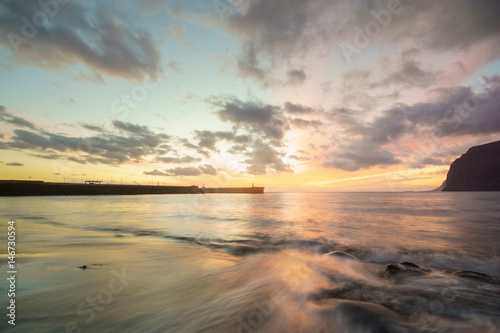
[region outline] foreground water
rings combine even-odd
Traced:
[[[296,194],[266,193],[262,195],[229,194],[142,196],[50,197],[2,198],[0,204],[2,219],[0,277],[2,331],[13,332],[419,332],[500,332],[500,193],[318,193]],[[15,220],[17,229],[17,261],[16,326],[6,325],[7,287],[6,235],[8,220]],[[77,268],[85,264],[87,269]]]

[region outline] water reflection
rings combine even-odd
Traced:
[[[458,332],[498,331],[500,312],[497,295],[500,283],[494,277],[500,276],[499,251],[497,241],[500,237],[499,193],[317,193],[293,194],[267,193],[263,195],[198,195],[30,198],[1,198],[0,209],[19,226],[19,312],[22,318],[12,332],[60,332],[68,322],[74,322],[84,331],[129,332],[280,332],[326,332],[361,331],[390,325],[404,331],[451,329]],[[123,269],[134,278],[119,294],[111,291],[112,301],[107,301],[110,280]],[[399,267],[402,274],[385,278],[385,265],[392,263],[410,262],[422,268]],[[87,298],[97,298],[102,289],[102,301],[92,321]],[[468,275],[457,270],[469,270],[491,275],[490,281],[481,275]],[[6,272],[6,261],[0,263],[0,272]],[[76,268],[84,264],[90,268],[84,271]]]

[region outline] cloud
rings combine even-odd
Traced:
[[[155,15],[159,14],[163,12],[164,7],[163,7],[165,4],[163,0],[143,0],[145,1],[141,1],[139,8],[147,13],[151,15]]]
[[[251,43],[245,46],[243,53],[238,60],[237,65],[237,69],[240,75],[244,78],[252,78],[257,80],[261,82],[264,87],[270,85],[270,81],[266,73],[271,71],[269,69],[263,68],[261,62],[258,58],[256,47]]]
[[[317,128],[323,125],[323,122],[318,120],[309,120],[298,118],[290,118],[289,120],[291,124],[298,128],[302,129],[310,127],[315,128]]]
[[[8,166],[14,166],[16,167],[25,165],[22,163],[15,162],[11,162],[6,164]]]
[[[215,108],[215,113],[222,120],[233,125],[233,132],[223,132],[224,136],[219,132],[196,132],[196,136],[199,140],[199,146],[216,151],[219,140],[224,140],[234,143],[226,152],[243,158],[241,163],[246,164],[246,172],[250,174],[263,175],[269,172],[282,172],[289,173],[293,172],[291,166],[284,161],[287,144],[285,134],[291,129],[291,125],[299,129],[316,128],[323,125],[322,121],[315,119],[306,119],[295,117],[288,117],[286,114],[307,116],[323,112],[304,105],[286,102],[283,107],[263,103],[257,100],[243,101],[233,97],[225,97],[209,100]]]
[[[304,83],[307,77],[307,76],[303,70],[289,70],[287,73],[288,78],[288,82],[291,84],[300,84]]]
[[[181,68],[181,63],[176,61],[170,61],[168,65],[169,68],[178,73],[183,73],[183,70]]]
[[[412,60],[404,60],[400,65],[395,71],[384,78],[380,81],[372,83],[372,86],[389,85],[394,85],[399,87],[410,88],[418,87],[423,88],[429,87],[433,83],[437,80],[440,74],[439,72],[435,72],[429,71],[422,69],[420,64],[416,61]]]
[[[433,90],[433,99],[425,103],[418,103],[410,106],[402,104],[390,109],[385,110],[369,122],[365,122],[354,116],[348,110],[340,109],[330,115],[335,122],[343,126],[344,139],[323,165],[327,167],[332,167],[352,171],[377,165],[389,165],[401,162],[388,150],[384,146],[399,142],[402,138],[408,135],[418,136],[422,131],[432,133],[435,141],[445,137],[467,136],[476,136],[500,133],[500,79],[496,77],[485,78],[485,83],[479,91],[474,91],[469,87],[461,87],[441,88]],[[446,161],[430,156],[423,156],[420,161],[410,161],[410,166],[435,165],[446,164]]]
[[[190,24],[199,26],[207,28],[211,28],[218,22],[218,18],[210,14],[206,15],[197,13],[190,10],[181,2],[177,2],[172,6],[170,6],[167,10],[171,17],[177,20],[186,22]],[[209,2],[208,6],[212,9],[213,4]]]
[[[262,83],[268,82],[285,67],[288,74],[296,69],[293,64],[309,56],[338,50],[337,56],[341,59],[342,53],[340,46],[343,42],[355,45],[355,38],[357,29],[364,31],[368,23],[378,24],[379,32],[372,38],[364,37],[369,40],[368,45],[389,45],[393,43],[400,45],[410,45],[426,51],[425,58],[431,53],[463,51],[474,52],[474,47],[480,45],[484,54],[482,64],[499,58],[500,51],[500,26],[497,19],[500,14],[500,3],[495,0],[450,0],[436,1],[428,0],[391,2],[398,4],[392,14],[388,12],[390,1],[385,0],[363,1],[299,0],[247,0],[238,12],[229,16],[226,22],[226,31],[239,37],[241,44],[237,69],[242,77],[251,77]],[[423,69],[415,63],[407,63],[403,68],[404,73],[387,78],[391,81],[402,81],[406,84],[416,84],[421,87],[434,79],[433,72]],[[380,13],[386,12],[390,15],[387,23],[380,23]]]
[[[500,35],[500,26],[497,19],[500,12],[500,2],[493,0],[484,0],[480,2],[472,0],[446,0],[437,2],[433,1],[411,2],[404,5],[409,7],[405,15],[414,18],[410,21],[401,20],[400,25],[410,33],[425,42],[425,46],[440,50],[447,49],[466,49],[487,39],[496,38]]]
[[[207,131],[209,130],[199,131],[194,131],[194,136],[198,143],[198,148],[205,148],[213,151],[217,151],[216,145],[218,141],[223,140],[236,143],[248,143],[250,139],[247,135],[237,135],[233,132],[223,131]]]
[[[59,159],[61,156],[58,154],[30,154],[33,156],[39,158],[52,160]]]
[[[80,1],[72,1],[65,4],[59,4],[57,13],[48,16],[44,13],[39,1],[33,0],[20,1],[1,1],[0,6],[0,30],[6,33],[0,34],[0,44],[10,49],[13,55],[11,59],[21,65],[33,65],[54,70],[83,63],[93,73],[105,74],[110,76],[139,81],[148,76],[156,77],[161,73],[160,56],[156,46],[156,42],[151,34],[141,29],[141,24],[134,21],[125,15],[123,9],[110,3],[93,4]],[[44,24],[33,25],[33,18],[36,13],[43,13],[47,19]],[[26,19],[30,20],[31,30],[26,34],[27,29],[23,27]]]
[[[447,166],[451,164],[450,161],[446,161],[444,160],[431,157],[425,157],[415,162],[410,164],[411,167],[416,168],[423,168],[429,165],[445,165]]]
[[[199,176],[203,174],[212,175],[214,176],[217,175],[217,171],[211,164],[205,164],[198,167],[191,166],[187,167],[180,167],[172,168],[162,171],[155,169],[151,171],[143,172],[143,174],[148,175],[155,176],[176,177],[195,176]]]
[[[293,159],[299,161],[308,161],[311,159],[308,157],[302,156],[298,156],[293,154],[288,156],[289,159]]]
[[[200,162],[202,159],[197,157],[187,156],[184,156],[180,157],[160,157],[156,160],[163,162],[163,163],[176,164],[180,164],[196,162]]]
[[[204,164],[204,165],[199,166],[199,168],[203,174],[205,174],[215,176],[217,175],[217,170],[213,166],[208,164]]]
[[[36,129],[36,127],[32,122],[28,121],[21,117],[16,116],[6,111],[6,107],[2,105],[0,105],[0,121],[11,124],[17,127],[24,127],[32,129]]]
[[[284,107],[285,111],[290,114],[311,114],[315,112],[313,108],[301,105],[302,104],[294,104],[290,102],[285,102]]]
[[[155,169],[152,171],[143,172],[144,175],[159,176],[170,176],[167,173],[160,171],[156,169]]]
[[[289,165],[284,163],[282,159],[285,154],[278,151],[274,148],[270,146],[258,141],[254,145],[252,150],[248,154],[248,159],[244,162],[248,164],[246,172],[250,174],[257,175],[263,175],[267,174],[267,169],[270,168],[277,172],[281,172],[292,173],[293,171]]]
[[[198,176],[202,174],[202,172],[199,168],[193,167],[178,167],[174,168],[168,169],[166,171],[166,175],[171,176]]]
[[[135,134],[142,136],[149,136],[153,134],[146,126],[133,124],[128,122],[124,122],[117,120],[113,120],[112,123],[114,127],[128,133]]]
[[[356,171],[363,168],[369,168],[376,165],[384,165],[384,166],[401,163],[392,153],[382,148],[376,144],[371,144],[367,142],[356,142],[345,146],[341,146],[341,151],[336,152],[331,155],[329,161],[323,163],[323,167],[330,167],[340,169],[347,171]]]
[[[93,71],[92,69],[90,73],[86,73],[82,70],[78,68],[78,75],[74,76],[74,80],[78,81],[89,82],[96,84],[104,84],[106,83],[102,75],[94,70]]]
[[[66,159],[81,163],[122,164],[128,162],[134,162],[145,159],[151,156],[160,156],[168,152],[165,148],[169,138],[166,134],[152,132],[148,127],[115,121],[113,126],[128,135],[125,136],[99,127],[100,132],[98,136],[78,137],[54,133],[42,130],[36,132],[17,129],[13,131],[14,135],[6,142],[1,142],[0,149],[19,150],[29,150],[43,153],[40,157],[53,160],[55,153],[79,153],[78,157],[59,154],[59,159]]]
[[[234,98],[217,104],[219,108],[216,112],[220,119],[224,121],[233,123],[236,128],[244,129],[251,133],[258,133],[262,136],[268,139],[273,140],[275,144],[280,145],[280,140],[284,137],[285,133],[289,128],[288,124],[281,111],[280,107],[262,103],[263,102],[244,102]]]

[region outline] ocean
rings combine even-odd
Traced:
[[[3,332],[355,332],[500,332],[500,192],[474,192],[444,193],[286,193],[238,194],[113,196],[0,197],[1,224],[0,299]],[[7,324],[8,289],[7,236],[8,221],[15,221],[16,241],[16,326]]]

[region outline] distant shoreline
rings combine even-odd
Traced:
[[[107,184],[103,184],[98,182],[76,183],[66,183],[35,181],[7,180],[0,180],[0,196],[54,196],[61,195],[65,196],[74,195],[128,195],[169,194],[194,194],[217,193],[242,193],[255,194],[264,193],[264,187],[244,187],[200,188],[197,186],[174,186],[152,185]]]

